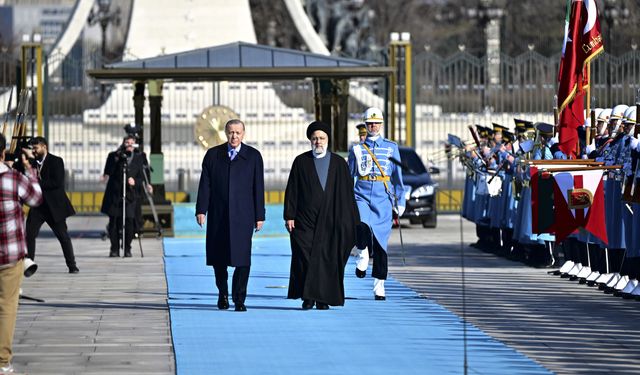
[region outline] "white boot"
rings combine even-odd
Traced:
[[[369,261],[369,253],[368,248],[364,247],[366,248],[361,250],[357,249],[356,272],[356,276],[360,278],[364,278],[366,275],[366,271],[368,267]]]
[[[622,293],[629,294],[638,286],[638,280],[634,279],[631,279],[622,291]]]
[[[384,284],[385,280],[374,278],[373,291],[375,300],[386,300]]]
[[[572,261],[566,261],[559,270],[561,274],[562,273],[566,273],[576,264]]]

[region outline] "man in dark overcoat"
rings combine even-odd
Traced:
[[[251,262],[251,249],[253,232],[261,230],[265,218],[263,164],[263,159],[259,151],[252,147],[242,143],[246,128],[242,121],[235,119],[225,123],[225,132],[228,142],[209,149],[203,159],[196,206],[196,221],[201,226],[207,221],[206,252],[206,264],[213,266],[216,283],[219,293],[217,305],[220,310],[229,309],[228,296],[228,266],[235,267],[232,286],[232,298],[236,311],[246,311],[245,301]]]
[[[144,173],[148,174],[146,154],[135,150],[136,137],[132,135],[127,135],[119,149],[108,155],[103,174],[103,178],[107,179],[107,184],[101,208],[101,212],[109,216],[108,230],[110,241],[110,257],[120,257],[120,243],[122,236],[121,229],[124,229],[124,257],[131,257],[131,242],[137,229],[134,223],[136,212],[144,193],[143,188],[152,191],[151,185],[144,186],[149,177],[145,178]],[[124,228],[123,225],[123,186],[126,186],[124,210]]]
[[[30,259],[35,260],[36,238],[43,223],[47,223],[60,243],[69,273],[78,273],[72,242],[68,233],[66,218],[75,215],[75,211],[65,192],[64,184],[65,178],[64,162],[62,158],[48,152],[48,141],[42,137],[33,137],[30,142],[33,151],[28,151],[35,158],[39,182],[42,189],[44,200],[43,204],[30,210],[26,222],[26,231],[27,255]]]
[[[324,310],[328,309],[329,305],[340,306],[344,304],[344,270],[351,250],[355,244],[356,236],[356,226],[360,220],[353,190],[353,181],[346,161],[340,156],[328,150],[330,128],[327,124],[317,121],[310,124],[307,129],[307,137],[310,141],[312,150],[299,155],[293,162],[285,193],[284,219],[286,227],[290,234],[292,253],[288,298],[294,299],[303,298],[302,309],[309,310],[315,305],[317,309]]]

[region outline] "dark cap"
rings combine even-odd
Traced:
[[[493,123],[493,129],[494,133],[500,133],[508,129],[508,128],[496,123]]]
[[[502,138],[504,142],[512,143],[515,139],[515,135],[511,132],[509,131],[503,131],[502,134]]]
[[[331,134],[331,130],[330,126],[320,121],[315,121],[310,124],[309,125],[306,132],[307,138],[310,139],[312,134],[316,131],[320,130],[327,134],[327,135],[330,139]]]
[[[518,133],[523,133],[527,130],[526,129],[530,127],[531,128],[533,127],[533,123],[531,121],[518,119],[514,118],[515,128],[515,132]]]
[[[542,122],[538,122],[534,125],[536,129],[541,135],[548,136],[553,136],[555,126],[552,124]]]

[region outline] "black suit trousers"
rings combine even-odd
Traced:
[[[30,209],[26,223],[26,232],[27,256],[35,261],[36,238],[38,235],[41,227],[46,221],[61,245],[66,264],[70,268],[76,266],[73,247],[68,231],[65,219],[55,222],[46,205]]]
[[[383,280],[387,280],[388,270],[388,257],[386,252],[382,247],[375,236],[371,231],[369,226],[366,224],[361,222],[356,228],[356,247],[361,250],[368,248],[369,254],[373,260],[372,271],[372,277]]]
[[[240,267],[235,267],[232,283],[232,299],[235,304],[243,304],[246,298],[248,282],[250,271],[250,266],[244,266]],[[213,266],[217,289],[218,287],[219,294],[224,295],[228,295],[228,272],[226,264],[225,266]]]

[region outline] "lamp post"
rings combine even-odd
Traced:
[[[106,53],[106,34],[108,26],[112,24],[119,27],[121,20],[120,14],[121,10],[118,6],[113,11],[110,9],[111,5],[111,0],[97,0],[97,7],[92,8],[88,17],[87,22],[91,26],[99,24],[101,29],[101,51],[103,62],[107,60]],[[105,86],[101,83],[101,99],[104,100],[105,96]]]
[[[630,13],[629,9],[625,6],[624,2],[620,0],[604,0],[604,11],[602,15],[607,26],[605,38],[606,38],[606,43],[605,48],[612,52],[613,48],[613,39],[614,30],[617,26],[626,24],[629,19]]]
[[[109,25],[112,24],[119,27],[121,20],[120,13],[121,11],[119,7],[112,11],[110,10],[112,0],[97,0],[97,8],[92,8],[88,17],[88,22],[91,26],[99,24],[101,29],[101,50],[103,58],[106,58],[106,32]]]

